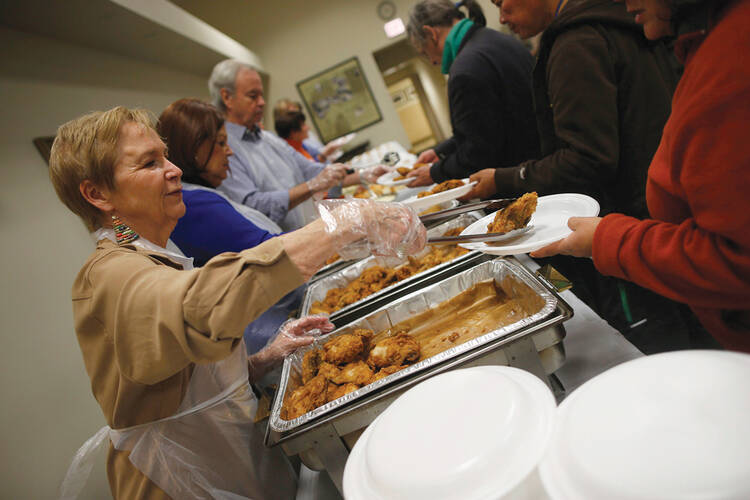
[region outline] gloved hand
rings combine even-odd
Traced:
[[[307,185],[311,192],[316,192],[326,190],[334,186],[341,184],[346,176],[346,166],[342,164],[332,164],[327,166],[316,176],[308,181],[307,180]]]
[[[271,369],[298,348],[312,343],[316,336],[333,331],[334,326],[326,315],[313,315],[293,320],[289,320],[282,324],[277,332],[259,352],[248,357],[250,378],[256,380]]]
[[[395,167],[391,167],[384,165],[375,165],[370,167],[365,168],[358,171],[360,182],[364,184],[368,184],[375,183],[378,178],[386,173],[393,171]]]
[[[389,203],[360,199],[350,200],[323,200],[316,205],[326,228],[326,232],[339,235],[349,243],[337,251],[343,260],[363,258],[373,254],[378,255],[403,257],[419,252],[426,244],[426,231],[416,212],[408,206],[398,203]]]

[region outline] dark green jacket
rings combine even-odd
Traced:
[[[499,196],[511,196],[534,190],[541,195],[568,192],[588,193],[599,201],[602,214],[615,211],[638,217],[648,216],[645,198],[646,175],[652,157],[659,143],[663,127],[670,112],[671,97],[678,79],[669,51],[663,44],[649,42],[624,6],[611,0],[571,0],[542,35],[533,77],[534,104],[542,151],[542,159],[525,162],[516,167],[497,169],[495,177]]]

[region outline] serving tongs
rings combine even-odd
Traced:
[[[470,203],[436,212],[420,216],[420,220],[424,223],[430,221],[478,210],[482,210],[486,214],[488,214],[505,208],[519,198],[507,198],[503,199],[489,200]]]
[[[474,242],[478,242],[495,243],[513,239],[532,230],[534,226],[531,223],[526,226],[503,233],[485,233],[469,235],[447,236],[428,237],[427,244],[448,244]]]

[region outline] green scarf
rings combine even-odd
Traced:
[[[457,55],[460,46],[466,34],[475,23],[469,19],[463,19],[454,25],[445,40],[443,55],[442,59],[441,72],[444,74],[448,74],[451,66]]]

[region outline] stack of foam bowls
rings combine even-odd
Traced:
[[[547,455],[538,467],[548,496],[556,500],[600,499],[615,500],[651,499],[750,499],[750,355],[718,351],[682,351],[645,357],[622,364],[590,380],[570,395],[558,408],[554,434]]]
[[[462,499],[538,499],[546,497],[537,473],[537,465],[543,456],[551,438],[556,407],[553,395],[544,383],[526,371],[503,366],[485,366],[452,371],[431,378],[407,391],[385,410],[364,432],[352,450],[344,472],[344,495],[348,500],[405,499],[413,500]]]

